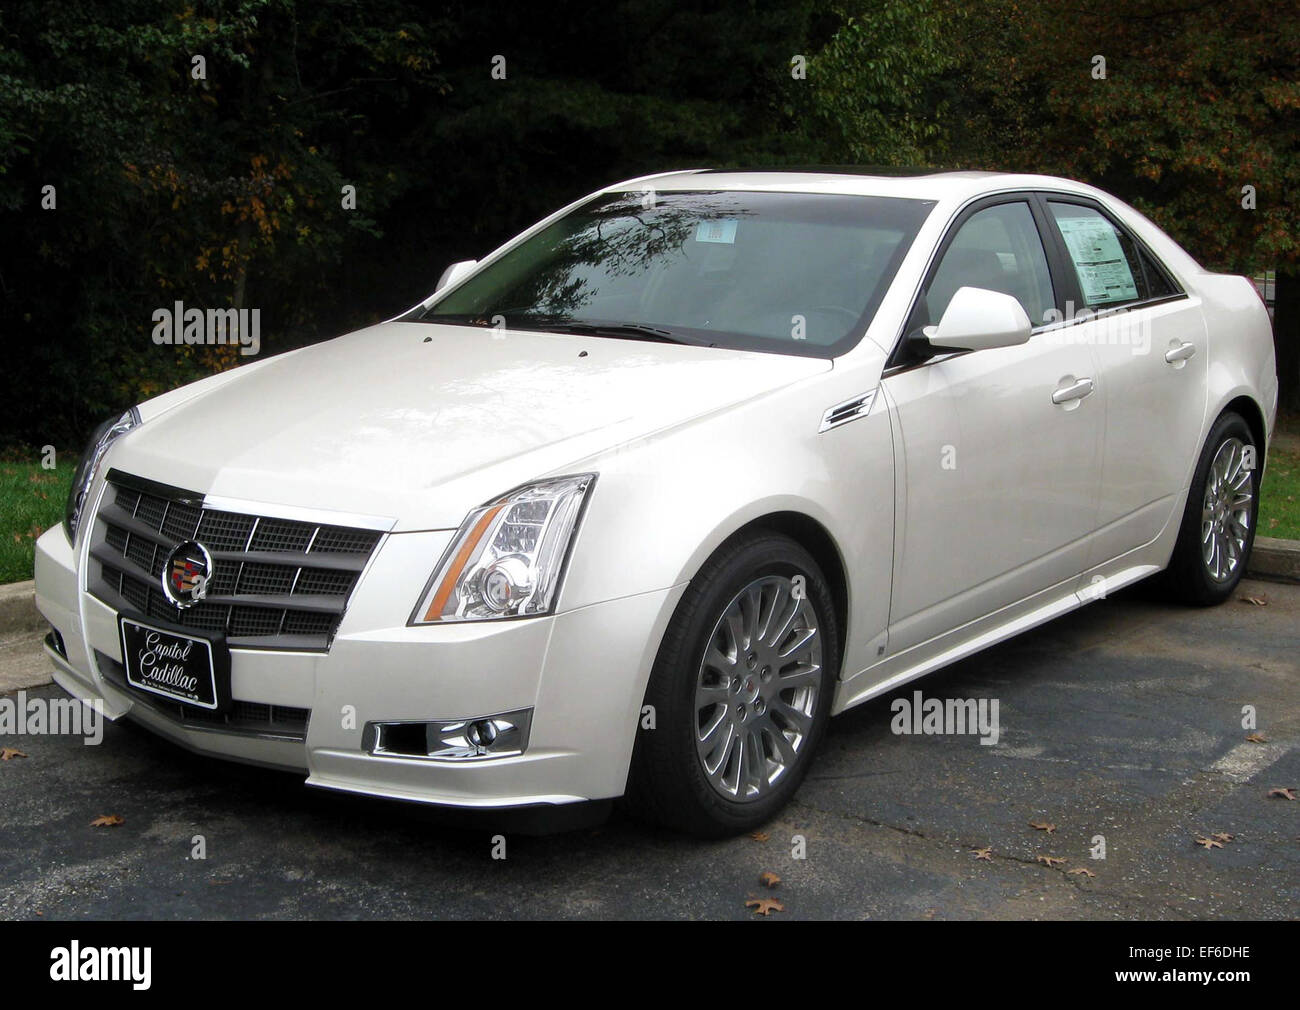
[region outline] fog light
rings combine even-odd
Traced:
[[[487,717],[439,721],[372,722],[365,725],[362,748],[374,756],[454,761],[494,759],[521,755],[526,748],[531,721],[531,708]]]
[[[484,752],[495,742],[498,736],[496,725],[490,720],[478,720],[470,724],[468,732],[469,742]]]

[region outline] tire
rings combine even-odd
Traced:
[[[1245,572],[1254,540],[1259,498],[1259,465],[1262,460],[1250,427],[1240,415],[1227,411],[1212,427],[1196,466],[1173,555],[1164,575],[1164,586],[1170,596],[1188,604],[1202,606],[1217,605],[1230,598]],[[1206,533],[1216,534],[1216,523],[1223,528],[1227,539],[1213,538],[1230,548],[1217,555],[1224,559],[1216,576],[1216,562],[1206,560],[1204,546]],[[1226,491],[1220,476],[1227,468],[1233,483],[1244,481],[1230,500],[1225,494],[1207,500],[1207,491],[1212,483]],[[1237,465],[1230,451],[1238,445],[1254,447],[1255,465],[1248,469]],[[1237,505],[1248,488],[1250,502],[1239,510],[1220,508],[1230,501]]]
[[[840,661],[835,607],[824,577],[814,558],[792,539],[769,531],[725,543],[708,561],[686,589],[666,632],[653,668],[645,700],[655,714],[654,729],[639,724],[625,804],[634,815],[701,837],[723,837],[752,830],[778,812],[799,788],[825,731]],[[796,577],[803,577],[803,599],[797,598]]]

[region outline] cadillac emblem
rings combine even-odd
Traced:
[[[206,597],[209,581],[214,571],[214,565],[208,550],[201,544],[195,541],[187,541],[174,548],[168,556],[162,572],[162,588],[167,599],[182,610],[194,606]]]

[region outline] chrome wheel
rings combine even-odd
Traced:
[[[1207,573],[1217,582],[1225,582],[1233,576],[1243,561],[1250,529],[1254,499],[1253,470],[1245,466],[1245,444],[1237,437],[1229,437],[1218,449],[1207,475],[1201,522],[1201,557]]]
[[[728,800],[746,802],[762,799],[796,764],[812,730],[821,680],[822,646],[815,611],[805,591],[796,596],[793,578],[768,575],[749,584],[725,607],[710,636],[698,670],[694,705],[697,755],[711,787]]]

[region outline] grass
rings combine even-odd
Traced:
[[[55,470],[44,470],[38,462],[4,460],[32,458],[35,454],[10,452],[0,457],[0,584],[31,579],[33,575],[34,542],[42,532],[61,521],[75,460],[73,453],[59,453],[59,464]],[[1262,488],[1258,526],[1258,535],[1300,540],[1300,415],[1279,416],[1273,447],[1270,452]]]
[[[0,584],[31,579],[33,575],[34,543],[40,534],[63,519],[65,504],[75,465],[75,453],[59,453],[57,469],[44,470],[38,462],[0,461]]]
[[[1283,415],[1279,417],[1262,484],[1257,534],[1263,536],[1300,540],[1300,415]]]

